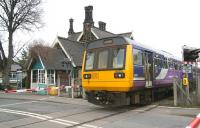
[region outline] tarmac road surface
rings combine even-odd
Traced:
[[[63,97],[42,96],[33,94],[10,94],[0,93],[0,128],[173,128],[182,128],[186,127],[195,116],[200,112],[200,108],[187,108],[169,107],[154,105],[150,105],[142,107],[129,106],[118,108],[105,108],[88,103],[86,100],[80,99],[74,99]]]

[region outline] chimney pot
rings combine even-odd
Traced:
[[[105,31],[106,31],[106,23],[101,21],[97,22],[99,23],[99,29]]]
[[[69,36],[73,34],[74,34],[73,25],[73,19],[71,18],[70,20],[69,18],[70,26],[68,33],[68,37]]]
[[[93,26],[94,26],[93,17],[92,15],[93,11],[93,6],[86,6],[85,9],[85,17],[84,24],[89,23]]]

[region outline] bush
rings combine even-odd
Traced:
[[[25,86],[26,89],[30,88],[30,83],[28,79],[28,77],[25,77],[22,81],[22,85],[24,89]]]
[[[0,86],[0,90],[4,90],[5,88],[1,83]]]

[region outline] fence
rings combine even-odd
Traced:
[[[200,105],[200,74],[196,73],[195,74],[195,78],[194,76],[193,82],[189,82],[189,84],[187,85],[183,85],[183,79],[179,78],[174,78],[173,81],[174,100],[174,106],[181,105],[181,106],[185,105],[189,106],[196,105]]]

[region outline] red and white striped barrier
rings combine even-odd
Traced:
[[[199,128],[200,124],[200,112],[196,117],[186,128]]]
[[[29,92],[35,92],[37,90],[35,89],[21,89],[17,90],[5,90],[5,93],[16,93]]]

